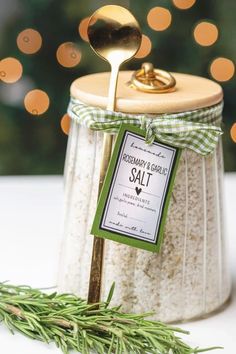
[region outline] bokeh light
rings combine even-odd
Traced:
[[[90,17],[85,17],[87,18],[82,19],[78,27],[78,31],[82,39],[87,42],[89,41],[88,35],[87,31],[88,33],[88,27],[89,21],[91,25],[95,23],[96,21],[96,19],[95,18],[90,20]]]
[[[217,41],[219,33],[218,30],[217,26],[212,23],[206,21],[202,21],[195,26],[194,31],[194,36],[195,40],[199,45],[204,46],[210,46],[214,44]]]
[[[74,67],[78,65],[81,59],[81,53],[77,46],[72,42],[65,42],[58,47],[56,54],[57,59],[61,66],[69,68]]]
[[[39,32],[33,29],[29,28],[28,28],[19,33],[19,34],[17,37],[17,45],[20,51],[21,51],[26,54],[33,54],[37,52],[38,52],[42,45],[42,38]]]
[[[172,16],[169,10],[165,8],[161,7],[153,7],[149,12],[147,16],[147,20],[148,24],[153,30],[158,31],[163,31],[167,29],[170,25],[172,20]]]
[[[3,82],[8,83],[13,83],[17,81],[21,78],[23,72],[23,68],[21,63],[20,62],[20,61],[15,58],[11,57],[7,57],[9,58],[5,58],[0,61],[0,77]]]
[[[138,59],[146,57],[151,51],[152,47],[152,45],[151,41],[148,36],[144,35],[142,35],[142,39],[140,47],[138,51],[135,56],[135,58],[139,58]]]
[[[186,10],[192,7],[196,2],[196,0],[173,0],[173,4],[178,8],[182,10]]]
[[[222,82],[230,80],[233,76],[235,72],[235,66],[232,60],[222,57],[220,57],[213,60],[210,66],[210,72],[213,78],[218,81]]]
[[[236,124],[235,122],[232,126],[230,131],[230,135],[234,143],[236,143]]]
[[[26,95],[24,99],[24,105],[26,110],[33,115],[40,115],[44,113],[48,110],[50,102],[49,98],[46,92],[43,91],[38,89],[34,89],[34,90],[29,91]]]
[[[87,34],[89,19],[91,18],[87,17],[83,19],[80,23],[78,27],[78,31],[81,37],[84,41],[88,42],[88,34]]]
[[[60,123],[62,131],[67,135],[69,134],[70,126],[70,118],[68,114],[64,114],[62,118]]]

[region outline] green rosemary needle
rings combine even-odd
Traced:
[[[178,334],[189,334],[188,332],[175,327],[164,324],[160,322],[146,319],[149,314],[135,314],[123,313],[119,307],[109,307],[114,289],[114,283],[108,295],[107,301],[91,305],[84,300],[72,294],[57,294],[56,292],[48,294],[36,289],[26,286],[15,286],[4,283],[0,283],[0,319],[9,329],[12,333],[16,330],[29,337],[35,339],[48,343],[53,342],[66,354],[72,349],[85,354],[93,353],[102,354],[188,354],[199,353],[220,348],[218,347],[202,349],[198,348],[192,348],[186,344],[179,338]]]

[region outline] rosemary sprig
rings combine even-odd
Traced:
[[[108,307],[114,290],[114,285],[113,285],[106,301],[99,304],[89,304],[84,300],[72,294],[56,294],[58,293],[46,294],[39,290],[26,286],[15,286],[4,283],[0,283],[0,320],[3,321],[12,333],[16,330],[33,339],[36,339],[47,343],[54,342],[66,354],[71,349],[75,350],[84,354],[88,354],[91,352],[101,354],[126,354],[130,353],[139,354],[187,354],[198,353],[219,348],[219,347],[202,349],[196,348],[192,348],[186,344],[179,338],[178,334],[189,334],[188,332],[175,327],[166,325],[160,322],[148,320],[146,317],[151,314],[127,314],[122,312],[119,307]]]

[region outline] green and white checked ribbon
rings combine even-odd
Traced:
[[[97,131],[102,131],[110,133],[117,133],[122,123],[128,123],[146,130],[146,142],[151,145],[155,138],[159,141],[177,147],[190,149],[201,155],[206,155],[214,151],[220,137],[223,133],[220,126],[221,122],[223,106],[223,102],[213,106],[201,109],[178,113],[151,115],[122,113],[105,110],[97,107],[93,107],[85,105],[72,97],[68,109],[68,115],[79,124],[86,126],[91,129]]]

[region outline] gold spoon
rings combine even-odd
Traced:
[[[109,62],[111,66],[111,72],[109,88],[107,110],[115,111],[115,106],[117,85],[118,75],[121,64],[131,59],[136,53],[140,46],[142,37],[139,25],[134,16],[125,8],[115,5],[107,5],[99,9],[91,16],[88,27],[88,36],[90,44],[95,53],[103,59]],[[88,303],[96,303],[100,301],[102,274],[103,259],[104,239],[94,236],[90,275],[88,298]],[[99,186],[98,194],[100,194],[105,177],[112,151],[112,135],[104,132],[103,148],[103,152],[100,171]]]

